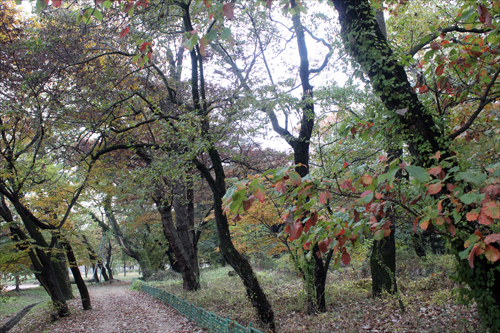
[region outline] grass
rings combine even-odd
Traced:
[[[371,278],[361,278],[361,272],[348,267],[328,274],[326,290],[327,309],[325,313],[309,315],[306,311],[302,280],[291,269],[257,270],[256,274],[273,308],[279,332],[359,332],[377,330],[381,332],[476,332],[480,331],[476,308],[460,305],[455,296],[457,285],[449,279],[452,259],[448,256],[440,256],[423,261],[415,258],[410,258],[398,261],[398,285],[400,292],[398,296],[388,295],[378,298],[371,298]],[[182,297],[187,301],[223,317],[227,316],[245,326],[250,322],[258,323],[255,312],[247,298],[243,284],[238,276],[228,276],[231,267],[201,270],[200,282],[202,287],[198,292],[187,292],[182,289],[182,279],[176,278],[151,283],[162,289]],[[405,311],[400,307],[400,303],[404,305]]]
[[[5,322],[26,306],[34,303],[42,301],[49,300],[50,298],[45,290],[41,287],[36,287],[38,288],[23,289],[18,292],[14,291],[14,290],[2,293],[0,297],[0,322]]]

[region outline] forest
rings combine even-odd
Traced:
[[[435,303],[454,305],[438,318],[458,331],[500,331],[500,5],[499,1],[347,0],[126,0],[65,1],[45,0],[17,1],[1,0],[0,17],[0,289],[33,274],[50,298],[59,318],[71,316],[72,282],[77,286],[81,310],[93,308],[87,284],[117,279],[118,267],[139,266],[142,280],[160,285],[173,276],[178,283],[173,290],[201,305],[208,287],[203,276],[222,268],[224,275],[218,283],[238,283],[239,303],[246,311],[230,315],[256,323],[263,332],[309,331],[304,328],[286,329],[300,322],[329,320],[356,324],[367,310],[355,305],[369,298],[382,323],[395,313],[411,313],[421,294]],[[352,307],[352,315],[340,309],[339,299]],[[441,329],[420,326],[419,332],[437,332]],[[469,315],[477,319],[477,325],[468,327]],[[277,297],[277,285],[289,291]],[[310,332],[330,331],[315,325]]]

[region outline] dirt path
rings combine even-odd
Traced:
[[[172,308],[144,293],[129,290],[130,283],[120,282],[115,282],[110,284],[89,286],[89,290],[92,301],[92,311],[82,311],[79,298],[70,302],[74,313],[70,317],[59,319],[46,328],[47,332],[58,333],[96,332],[101,333],[133,333],[145,332],[149,333],[172,332],[178,333],[183,332],[204,332],[178,313]],[[23,329],[21,324],[19,329]]]

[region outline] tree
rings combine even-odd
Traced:
[[[0,179],[0,194],[10,203],[2,205],[0,212],[4,220],[9,223],[9,228],[19,249],[27,252],[33,265],[36,277],[49,293],[60,315],[65,316],[69,314],[66,299],[73,297],[69,280],[66,257],[79,288],[84,309],[91,309],[91,304],[88,292],[78,269],[71,246],[66,241],[63,228],[69,224],[68,217],[85,184],[85,175],[90,168],[73,172],[66,170],[59,162],[64,158],[71,159],[74,155],[63,147],[71,144],[67,136],[70,122],[62,117],[57,102],[64,94],[67,84],[58,71],[59,64],[48,49],[62,40],[56,39],[44,44],[36,36],[25,33],[31,28],[28,23],[11,23],[2,25],[2,59],[0,76],[3,84],[2,101],[0,105],[1,128],[0,161],[3,170]],[[12,11],[2,4],[2,12],[13,17]],[[23,28],[14,28],[20,24]]]
[[[442,162],[430,174],[438,176],[442,171],[445,175],[452,175],[454,171],[460,167],[460,161],[453,157],[451,141],[467,130],[486,105],[490,104],[498,98],[498,93],[495,89],[500,68],[496,64],[489,68],[493,76],[481,76],[474,84],[479,95],[476,110],[465,124],[451,134],[446,133],[436,121],[428,107],[423,104],[411,86],[404,69],[393,56],[393,51],[387,43],[374,19],[372,10],[368,1],[332,1],[338,12],[345,47],[369,77],[374,90],[378,93],[387,108],[390,124],[401,131],[401,137],[409,146],[410,151],[420,166],[429,167],[435,165],[436,160]],[[480,252],[472,252],[468,259],[478,261],[477,265],[470,265],[473,271],[468,268],[469,264],[460,258],[464,242],[474,231],[480,229],[494,237],[494,230],[488,227],[491,223],[474,222],[471,216],[466,218],[471,209],[466,200],[461,200],[465,205],[457,206],[458,202],[453,202],[454,195],[461,193],[453,191],[456,185],[463,188],[461,195],[467,196],[473,184],[469,177],[454,176],[456,183],[446,187],[442,186],[440,181],[429,185],[428,193],[444,198],[439,206],[446,207],[446,214],[431,225],[439,228],[440,220],[446,218],[451,237],[452,248],[457,257],[459,266],[459,280],[467,283],[476,299],[484,324],[490,328],[497,327],[500,319],[500,272],[496,263],[496,256],[476,257]],[[458,18],[456,27],[448,28],[452,31],[489,33],[485,39],[495,44],[499,37],[490,33],[491,29],[476,31],[473,24],[483,24],[488,27],[492,25],[492,15],[489,11],[497,11],[499,6],[487,8],[483,5],[474,6],[465,0],[463,7],[470,15],[462,20]],[[489,57],[479,50],[478,57],[463,59],[463,64],[442,59],[450,66],[479,65],[476,58]],[[429,44],[433,52],[425,56],[432,58],[444,44]],[[491,253],[498,253],[497,242],[489,242],[485,245]],[[483,207],[498,206],[493,195],[488,200],[482,203]],[[444,63],[435,68],[435,75],[441,76]],[[447,89],[444,80],[440,82],[436,89]],[[421,227],[427,230],[430,220],[425,220]],[[428,45],[433,36],[423,41],[422,46]],[[470,21],[474,22],[470,26],[460,27]],[[495,218],[497,213],[490,212],[488,216]],[[448,30],[440,29],[443,33]],[[455,214],[451,213],[456,207]],[[438,34],[439,30],[432,33]],[[463,47],[458,44],[459,49]]]

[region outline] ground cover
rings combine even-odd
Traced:
[[[358,269],[346,268],[329,274],[326,292],[327,312],[319,314],[307,314],[305,304],[302,281],[292,269],[257,270],[257,274],[273,306],[279,332],[461,332],[480,332],[480,326],[476,309],[459,304],[456,293],[458,286],[450,279],[451,269],[449,264],[453,259],[449,256],[435,256],[423,262],[411,257],[399,262],[398,279],[400,293],[398,297],[388,295],[378,298],[371,298],[371,280],[363,277],[363,266]],[[250,304],[246,298],[245,290],[238,276],[229,276],[230,267],[202,271],[200,281],[203,289],[196,292],[185,292],[182,288],[182,279],[173,278],[163,281],[153,282],[157,287],[184,297],[187,301],[195,304],[222,317],[227,316],[243,325],[258,321]]]
[[[3,324],[24,308],[24,307],[37,302],[46,301],[50,299],[45,290],[41,287],[36,287],[38,288],[22,289],[18,292],[13,290],[4,292],[0,295],[0,324]]]

